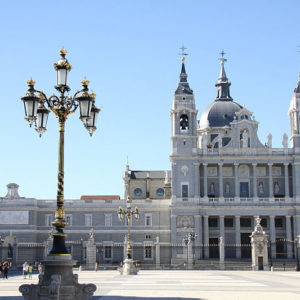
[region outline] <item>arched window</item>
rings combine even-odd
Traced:
[[[185,114],[184,114],[180,116],[180,130],[188,130],[189,125],[188,116]]]

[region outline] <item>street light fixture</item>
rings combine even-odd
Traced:
[[[189,247],[191,243],[193,247],[193,243],[197,238],[197,234],[193,232],[189,232],[191,233],[186,234],[184,238],[183,237],[183,242],[187,248],[187,269],[188,267],[188,251],[189,253],[188,247]],[[194,264],[194,261],[193,262]]]
[[[59,125],[59,142],[58,165],[58,176],[57,203],[55,213],[55,219],[51,224],[57,229],[53,236],[53,245],[45,262],[45,273],[42,281],[38,286],[42,287],[45,293],[44,285],[48,287],[48,293],[51,293],[51,285],[55,285],[66,286],[75,285],[73,292],[72,298],[77,299],[88,299],[93,294],[96,289],[96,285],[79,285],[73,277],[72,271],[72,267],[75,263],[68,252],[65,243],[65,236],[64,229],[67,224],[64,206],[64,143],[65,123],[69,115],[75,112],[79,105],[80,108],[80,118],[91,136],[96,129],[96,116],[91,113],[92,109],[100,112],[101,109],[96,108],[95,103],[95,93],[89,93],[88,85],[89,83],[88,79],[81,80],[82,89],[76,92],[74,96],[64,95],[70,91],[68,84],[68,76],[71,69],[71,65],[66,58],[66,51],[63,47],[59,52],[61,57],[54,65],[57,75],[57,84],[55,88],[59,93],[59,97],[53,94],[48,98],[43,91],[35,89],[35,82],[31,79],[27,82],[28,86],[28,90],[25,96],[20,98],[24,102],[25,114],[25,118],[29,123],[30,128],[33,124],[40,137],[46,130],[48,117],[50,110],[55,114],[58,119]],[[21,288],[20,289],[24,297],[29,293],[33,293],[34,287]],[[30,294],[29,299],[39,299],[37,295]],[[88,122],[93,122],[93,127],[88,127]],[[62,299],[64,299],[63,295],[59,294]],[[45,105],[49,108],[48,110]]]
[[[130,227],[131,217],[134,216],[137,222],[139,219],[139,211],[138,207],[135,207],[134,211],[131,207],[131,201],[129,195],[126,202],[126,209],[124,209],[121,207],[119,207],[118,216],[118,217],[121,222],[125,219],[123,218],[126,217],[127,221],[128,228],[127,239],[127,245],[126,258],[128,259],[132,259],[132,250],[130,242]]]
[[[296,271],[300,271],[299,258],[299,253],[298,253],[300,245],[300,235],[298,235],[295,240],[296,246],[296,261],[297,259],[296,264]]]

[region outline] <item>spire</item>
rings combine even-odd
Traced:
[[[216,101],[232,101],[232,99],[230,95],[230,88],[229,88],[231,84],[232,83],[228,82],[228,78],[227,78],[224,66],[227,59],[224,58],[225,53],[226,54],[222,48],[222,52],[220,53],[222,57],[218,59],[221,61],[221,69],[218,81],[215,85],[217,88],[217,96],[215,100]]]
[[[297,87],[294,89],[294,93],[300,93],[300,72],[298,75],[299,79],[298,77]]]
[[[183,46],[180,48],[182,51],[182,53],[179,55],[183,55],[181,59],[182,63],[180,77],[180,81],[177,88],[175,92],[175,94],[193,94],[193,90],[189,87],[189,85],[187,81],[187,76],[185,68],[185,63],[184,65],[185,57],[185,56],[189,55],[183,51],[186,49],[188,49]]]

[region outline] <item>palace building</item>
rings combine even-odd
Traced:
[[[97,260],[102,264],[120,263],[124,258],[127,230],[127,224],[118,220],[117,213],[119,206],[125,206],[125,200],[129,195],[133,206],[138,206],[141,213],[139,221],[133,220],[131,227],[131,237],[133,248],[133,258],[142,262],[143,266],[155,267],[180,265],[192,259],[195,267],[205,261],[218,259],[220,236],[225,246],[225,261],[248,261],[251,256],[250,236],[255,226],[254,220],[258,215],[262,220],[261,224],[269,237],[269,256],[273,261],[280,260],[294,261],[296,257],[295,239],[300,233],[300,115],[300,79],[293,93],[288,111],[290,118],[290,136],[284,134],[282,138],[282,148],[272,148],[272,135],[268,135],[268,144],[263,144],[259,139],[257,133],[259,124],[251,111],[233,100],[230,91],[231,85],[225,71],[225,60],[222,56],[220,74],[216,83],[216,97],[201,114],[199,120],[193,92],[188,83],[184,57],[182,61],[179,84],[174,94],[170,115],[172,127],[171,138],[172,150],[170,156],[171,170],[131,170],[127,162],[123,177],[124,183],[124,200],[117,196],[83,196],[79,199],[64,201],[69,225],[66,229],[68,246],[74,258],[84,265],[87,258],[87,245],[92,227],[97,253]],[[17,184],[8,184],[8,195],[0,199],[1,206],[0,217],[0,234],[3,240],[0,254],[3,258],[9,254],[16,263],[23,263],[30,256],[34,260],[42,260],[51,245],[51,223],[54,217],[55,200],[41,200],[19,197]],[[191,251],[184,242],[189,233],[195,237]]]

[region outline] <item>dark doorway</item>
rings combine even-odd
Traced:
[[[263,258],[264,257],[260,256],[258,258],[258,270],[264,270],[263,263]]]
[[[219,251],[218,238],[209,238],[209,258],[219,258]]]
[[[244,258],[251,258],[251,249],[250,234],[252,233],[241,233],[241,257]]]
[[[277,238],[276,241],[276,258],[281,259],[285,258],[286,254],[285,251],[285,244],[282,238]]]
[[[248,198],[249,196],[249,183],[247,182],[240,182],[240,197],[244,198]]]

